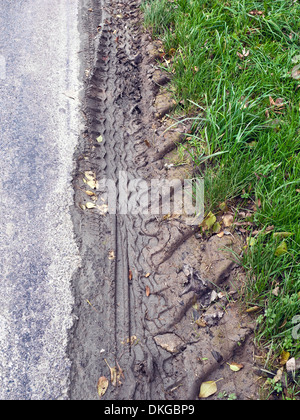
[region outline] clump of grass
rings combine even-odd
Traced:
[[[300,357],[300,340],[292,335],[295,317],[300,315],[300,230],[299,226],[300,204],[300,137],[299,126],[300,82],[292,77],[291,72],[295,64],[295,56],[300,55],[300,2],[281,0],[250,1],[244,0],[148,0],[143,5],[146,25],[151,28],[154,36],[163,40],[166,54],[172,57],[169,69],[173,76],[172,81],[177,99],[185,104],[187,112],[192,112],[193,130],[186,147],[205,180],[206,204],[208,211],[216,208],[220,203],[247,197],[248,201],[261,202],[261,206],[254,215],[254,223],[263,229],[274,225],[273,232],[283,232],[292,234],[284,239],[286,250],[281,256],[276,251],[280,245],[279,239],[272,233],[259,236],[243,257],[243,262],[249,277],[245,294],[247,301],[261,307],[262,311],[258,319],[258,340],[271,348],[275,355],[286,349],[295,357]]]

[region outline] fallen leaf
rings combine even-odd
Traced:
[[[111,381],[112,385],[116,387],[117,385],[117,368],[115,367],[111,367],[108,363],[106,359],[104,359],[104,360],[109,368],[110,370],[111,377]]]
[[[150,294],[150,290],[149,286],[146,286],[146,295],[148,298]]]
[[[274,238],[278,237],[281,238],[287,238],[294,235],[294,233],[288,232],[274,232],[273,235]]]
[[[285,100],[282,98],[278,98],[277,100],[276,98],[275,104],[275,108],[278,109],[283,109],[285,106]]]
[[[277,297],[279,296],[280,289],[278,285],[276,288],[272,290],[272,294]]]
[[[108,206],[107,204],[103,204],[101,205],[97,205],[97,209],[101,212],[102,215],[105,215],[108,211]]]
[[[269,96],[270,107],[271,106],[275,106],[275,102],[271,96]]]
[[[300,78],[300,65],[296,65],[292,70],[292,78],[296,80],[299,80]]]
[[[260,310],[260,307],[256,306],[253,307],[246,310],[246,313],[252,313],[257,311]]]
[[[222,219],[225,227],[229,227],[232,226],[234,218],[233,215],[229,214],[225,214]]]
[[[89,202],[88,201],[85,205],[87,209],[92,209],[96,208],[96,207],[95,203]]]
[[[200,392],[199,394],[199,398],[204,399],[202,398],[207,398],[213,395],[218,391],[217,387],[217,383],[214,381],[209,381],[201,384]]]
[[[274,378],[273,377],[273,381],[275,384],[281,381],[283,374],[284,367],[283,369],[283,367],[279,369],[276,374]]]
[[[95,193],[91,191],[87,190],[85,192],[87,195],[92,197],[95,196]]]
[[[152,273],[148,273],[144,276],[147,278],[149,278],[151,274]]]
[[[293,375],[295,374],[296,366],[296,362],[295,358],[291,358],[291,359],[287,361],[286,366],[287,372],[289,372],[293,374]]]
[[[211,212],[209,212],[209,213],[200,225],[201,228],[202,226],[203,231],[208,230],[216,223],[216,216]]]
[[[90,171],[86,171],[85,170],[84,175],[87,180],[95,180],[96,178],[96,174],[94,172]]]
[[[214,232],[212,233],[219,234],[221,230],[221,226],[219,222],[216,222],[213,226],[212,231]]]
[[[112,250],[108,252],[110,253],[109,254],[108,259],[110,260],[114,260],[115,259],[115,255],[113,250]]]
[[[283,241],[277,248],[275,252],[275,256],[279,257],[287,253],[288,252],[287,245],[285,241]]]
[[[105,377],[100,377],[98,381],[97,387],[97,391],[100,398],[105,394],[108,388],[109,382],[107,378]]]
[[[290,353],[286,351],[282,351],[281,355],[280,356],[280,365],[282,366],[286,365],[286,364],[288,361],[290,357]]]
[[[97,189],[98,184],[96,180],[89,180],[85,182],[90,188],[95,190],[96,189]]]
[[[98,143],[102,143],[103,141],[103,137],[101,134],[98,138],[97,136],[97,141]]]
[[[262,11],[256,10],[252,10],[254,11],[250,11],[249,14],[253,16],[263,16],[264,18],[264,12]]]
[[[291,61],[292,61],[292,63],[296,64],[300,62],[300,55],[297,55],[293,57]]]
[[[130,269],[129,272],[128,277],[129,281],[132,281],[132,276],[133,278],[132,273],[132,272]]]
[[[249,247],[251,247],[255,246],[255,245],[257,241],[254,237],[248,237],[246,240]]]
[[[195,322],[196,325],[202,328],[204,328],[208,325],[207,324],[204,320],[199,319],[198,318]]]
[[[238,52],[237,53],[238,57],[241,59],[243,59],[249,56],[250,52],[251,51],[247,50],[244,48],[242,51],[242,53]]]
[[[225,234],[223,230],[222,232],[221,232],[218,234],[217,235],[219,238],[223,238],[224,234]]]
[[[223,202],[219,204],[219,207],[222,212],[227,212],[229,209],[226,203],[227,202]]]
[[[237,372],[244,368],[244,365],[242,364],[238,364],[234,362],[233,362],[229,364],[228,362],[228,364],[230,368],[232,371]]]

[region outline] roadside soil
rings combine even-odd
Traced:
[[[85,125],[76,154],[76,169],[74,177],[75,202],[73,216],[76,238],[81,254],[81,267],[73,280],[75,300],[73,329],[70,333],[69,353],[72,363],[69,399],[98,400],[97,385],[99,378],[105,376],[110,381],[102,400],[193,400],[198,398],[201,382],[217,380],[218,392],[212,399],[233,394],[239,399],[258,399],[257,377],[254,372],[255,351],[253,343],[253,326],[250,316],[242,312],[237,292],[243,285],[243,274],[232,258],[231,248],[239,255],[244,244],[242,238],[233,232],[221,238],[215,235],[208,238],[201,237],[198,227],[187,226],[182,218],[175,215],[156,216],[109,214],[105,205],[105,193],[101,188],[101,179],[110,179],[118,183],[120,170],[126,172],[128,179],[184,179],[193,175],[194,168],[191,163],[180,166],[165,166],[176,159],[176,142],[183,142],[189,127],[181,123],[166,132],[172,121],[167,116],[176,105],[168,91],[169,76],[158,69],[159,46],[143,28],[139,1],[106,1],[86,0],[82,12],[82,27],[84,43],[85,67],[82,72],[85,80],[82,111]],[[228,364],[233,362],[243,365],[243,369],[233,373]]]

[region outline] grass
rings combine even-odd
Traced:
[[[193,124],[193,129],[186,146],[205,182],[207,211],[217,211],[219,204],[225,202],[240,210],[252,208],[259,203],[251,216],[252,225],[263,232],[254,236],[252,242],[244,256],[242,262],[248,274],[245,296],[247,303],[261,308],[257,321],[257,341],[278,357],[283,350],[289,351],[293,357],[300,357],[300,337],[295,337],[295,317],[300,315],[300,230],[299,226],[300,204],[300,134],[299,129],[300,81],[292,77],[292,70],[299,61],[300,47],[300,3],[292,0],[239,1],[235,0],[147,0],[143,5],[146,26],[152,30],[153,36],[163,40],[165,54],[165,67],[171,72],[176,98],[184,107]]]

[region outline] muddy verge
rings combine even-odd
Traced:
[[[208,380],[220,380],[217,387],[223,396],[234,395],[240,399],[255,398],[256,390],[253,363],[252,329],[247,315],[242,315],[236,302],[236,279],[239,271],[227,248],[240,252],[241,240],[233,235],[202,240],[197,227],[187,226],[182,217],[175,214],[149,216],[123,211],[112,214],[107,204],[103,179],[109,180],[118,187],[125,173],[127,181],[159,179],[184,179],[194,171],[191,165],[178,166],[170,163],[177,143],[184,142],[187,126],[179,124],[166,132],[171,123],[166,116],[176,104],[165,89],[170,77],[159,70],[156,60],[159,56],[159,47],[144,30],[138,1],[97,1],[88,0],[82,10],[82,24],[85,47],[85,90],[82,109],[85,121],[76,156],[77,167],[74,176],[75,203],[73,217],[76,236],[82,259],[81,267],[73,280],[75,300],[73,329],[70,333],[69,355],[72,363],[69,399],[98,399],[97,386],[99,378],[104,376],[109,379],[108,389],[102,398],[109,400],[174,400],[198,398],[201,382]],[[241,363],[244,369],[233,373],[227,363]],[[119,188],[116,202],[121,202]]]

